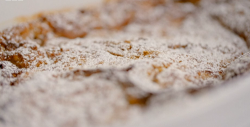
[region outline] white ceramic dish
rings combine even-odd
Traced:
[[[188,107],[184,109],[177,108],[169,109],[169,113],[167,117],[163,114],[158,117],[154,117],[155,119],[136,125],[132,126],[157,127],[250,127],[250,74],[248,74],[232,81],[227,83],[227,85],[218,88],[212,91],[205,93],[194,99],[191,104],[188,104]],[[102,0],[36,0],[10,1],[0,0],[0,29],[2,29],[12,25],[15,23],[14,18],[21,16],[28,16],[39,12],[51,10],[56,10],[64,8],[73,7],[85,6],[98,3]]]

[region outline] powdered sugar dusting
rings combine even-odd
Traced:
[[[240,67],[235,68],[228,66],[237,58],[248,51],[245,41],[237,35],[224,27],[212,17],[209,9],[188,3],[176,3],[170,0],[162,1],[163,0],[123,1],[108,2],[95,9],[81,9],[63,13],[48,15],[43,15],[40,19],[11,28],[0,33],[0,42],[1,46],[0,55],[0,85],[0,113],[0,125],[15,126],[15,125],[32,126],[95,126],[110,125],[120,121],[129,121],[142,116],[146,112],[144,108],[153,96],[170,90],[174,93],[190,88],[200,88],[211,85],[217,85],[234,76],[232,73],[237,71]]]

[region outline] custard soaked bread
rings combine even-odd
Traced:
[[[235,76],[244,74],[249,66],[247,42],[248,34],[245,29],[237,25],[236,20],[227,21],[228,15],[220,12],[220,8],[228,8],[232,1],[220,1],[212,0],[206,1],[190,0],[112,0],[105,2],[101,5],[94,8],[87,8],[52,14],[43,14],[34,20],[20,24],[0,32],[0,69],[0,125],[11,126],[21,125],[26,126],[95,126],[110,125],[121,122],[130,121],[140,118],[151,109],[160,101],[167,102],[169,97],[177,98],[181,92],[189,96],[185,91],[191,89],[195,90],[218,85]],[[250,3],[246,0],[242,0],[233,2],[247,8]],[[248,16],[244,13],[241,18],[247,21]],[[237,61],[243,61],[241,67],[237,66]]]

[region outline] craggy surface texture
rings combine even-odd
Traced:
[[[37,127],[65,127],[117,125],[142,118],[146,114],[150,115],[150,109],[159,108],[159,104],[164,105],[170,103],[173,98],[181,100],[180,94],[187,96],[192,96],[201,89],[213,87],[242,74],[246,73],[250,67],[250,61],[247,47],[250,43],[249,34],[250,1],[246,0],[158,0],[110,0],[95,8],[87,8],[52,14],[42,14],[36,19],[13,27],[0,32],[0,126],[10,127],[14,126]]]

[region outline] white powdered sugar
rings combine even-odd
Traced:
[[[107,2],[95,8],[75,10],[56,14],[44,14],[37,20],[8,29],[0,33],[0,42],[1,46],[0,53],[0,126],[10,127],[15,126],[37,127],[44,126],[48,127],[63,126],[98,126],[122,124],[143,117],[147,111],[154,107],[155,98],[171,93],[171,97],[187,89],[197,89],[209,86],[216,86],[233,77],[244,73],[244,69],[249,68],[248,49],[244,40],[238,35],[221,25],[212,15],[218,14],[203,6],[194,5],[190,3],[176,3],[170,0],[163,1],[141,0],[123,0],[116,2]],[[241,65],[236,65],[238,61],[243,61]],[[228,5],[221,3],[222,8]],[[168,101],[169,99],[162,99],[159,101]],[[208,7],[212,6],[211,2]]]

